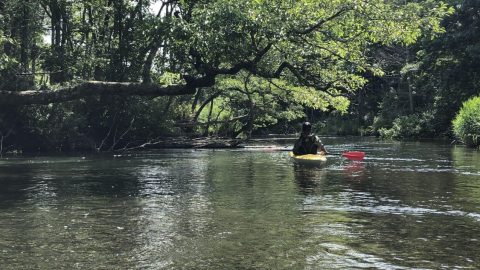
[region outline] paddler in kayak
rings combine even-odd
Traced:
[[[302,131],[300,136],[294,144],[293,153],[295,155],[318,154],[319,152],[322,154],[328,154],[328,152],[325,148],[319,137],[312,133],[312,125],[308,122],[304,122],[302,125]]]

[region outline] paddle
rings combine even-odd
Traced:
[[[348,152],[338,153],[329,153],[326,155],[335,155],[342,156],[350,160],[355,160],[359,161],[364,159],[365,155],[365,152],[355,151],[346,151]],[[282,148],[274,145],[272,146],[245,146],[244,148],[248,149],[257,150],[261,150],[266,151],[264,150],[273,151],[291,151],[293,150],[289,147],[284,147]]]
[[[365,156],[365,152],[353,151],[348,151],[350,152],[346,152],[342,153],[342,156],[348,159],[353,160],[363,160]]]
[[[338,153],[329,153],[326,155],[333,155],[342,156],[350,160],[354,160],[358,161],[363,160],[365,156],[365,152],[353,151],[346,151],[348,152]]]

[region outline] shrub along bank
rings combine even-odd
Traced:
[[[453,126],[453,131],[456,137],[462,142],[469,146],[478,148],[480,145],[480,96],[478,97],[474,97],[463,103],[463,105],[461,109],[452,122]]]

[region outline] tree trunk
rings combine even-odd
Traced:
[[[196,85],[185,85],[161,86],[153,84],[131,83],[111,82],[89,81],[75,86],[56,90],[51,90],[5,91],[0,91],[0,104],[13,104],[17,105],[36,104],[45,104],[63,102],[96,95],[105,95],[128,96],[132,95],[143,96],[167,96],[195,94]]]
[[[210,107],[209,112],[207,119],[207,125],[205,126],[204,135],[204,136],[208,136],[210,125],[211,118],[213,110],[214,100],[213,98],[210,103]]]
[[[26,72],[28,69],[28,64],[29,60],[28,55],[28,49],[30,45],[30,41],[29,36],[30,36],[29,29],[30,31],[29,21],[31,16],[28,5],[31,4],[27,1],[24,2],[22,9],[22,13],[23,13],[20,30],[21,39],[20,50],[20,61],[21,63],[22,71]]]
[[[410,83],[409,77],[407,75],[406,82],[408,90],[409,101],[409,105],[410,113],[413,114],[414,112],[413,96],[412,89]]]

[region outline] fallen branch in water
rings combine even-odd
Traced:
[[[145,149],[152,149],[175,148],[186,149],[190,148],[197,149],[225,148],[236,148],[241,143],[245,141],[241,139],[236,139],[213,137],[190,138],[184,137],[177,137],[175,138],[169,138],[153,139],[135,146],[131,146],[132,143],[127,144],[124,148],[119,149],[114,151],[124,152],[127,151]]]

